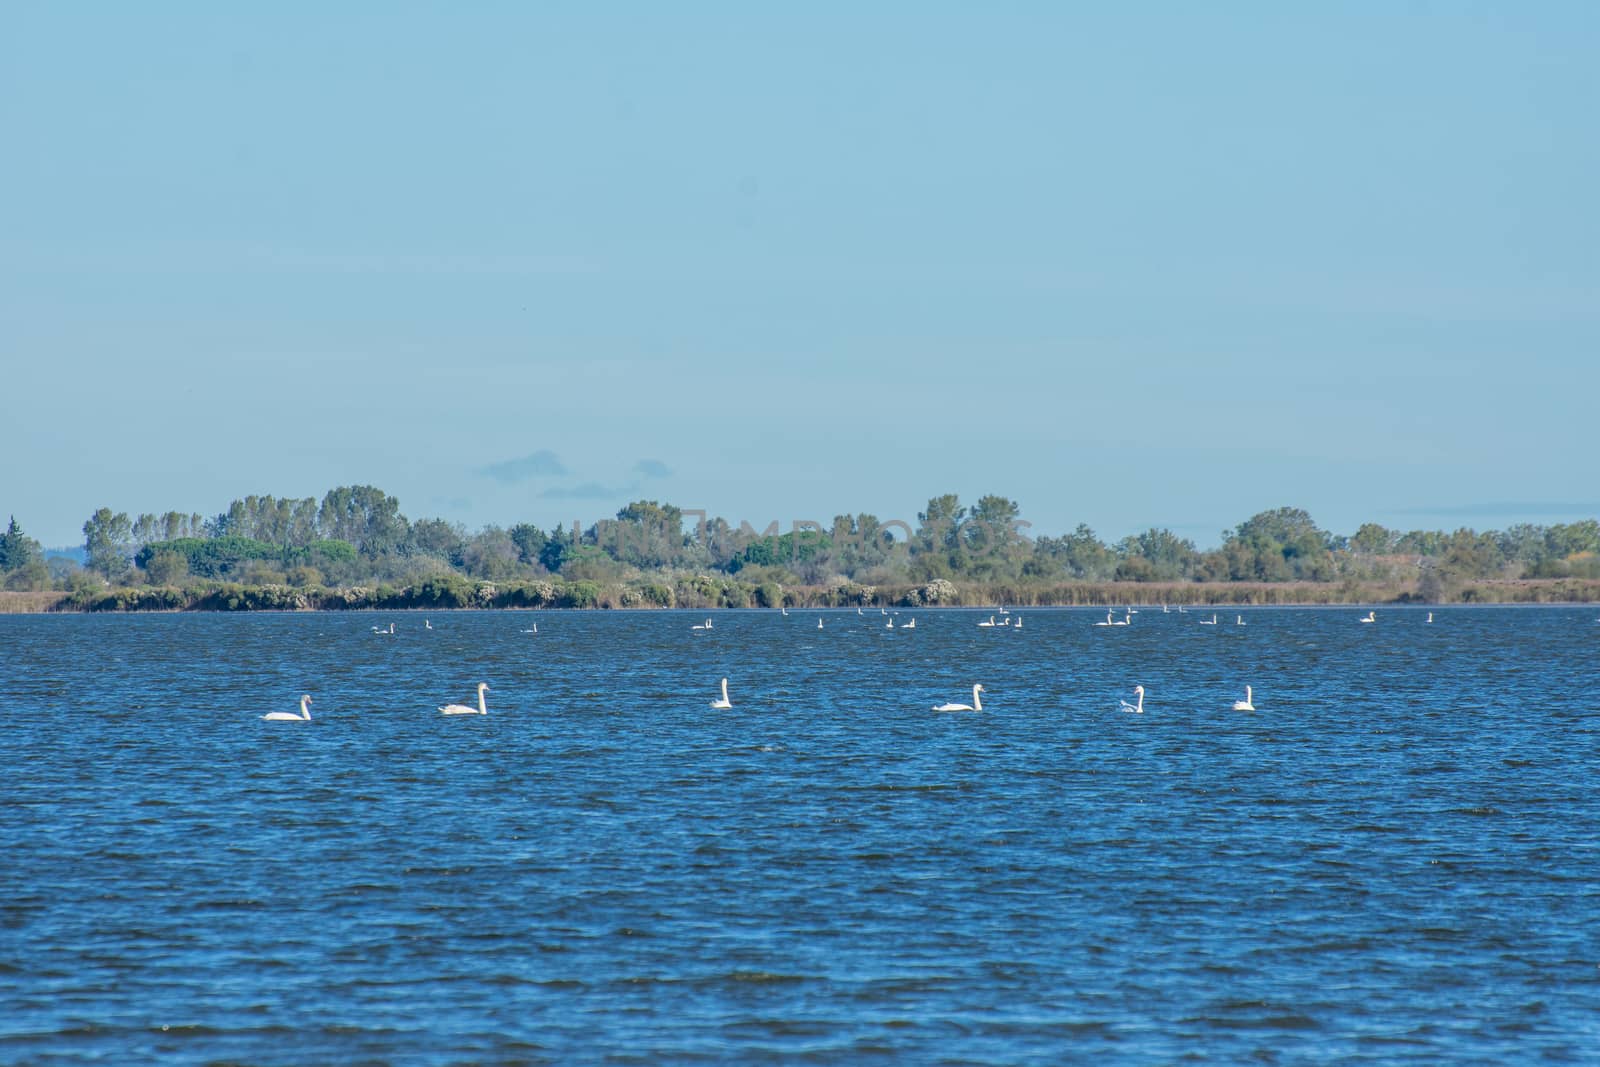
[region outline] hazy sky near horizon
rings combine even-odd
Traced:
[[[482,524],[591,522],[642,496],[764,525],[865,510],[910,522],[933,494],[1014,497],[1039,534],[1088,523],[1108,540],[1160,525],[1213,546],[1222,530],[1265,508],[1298,505],[1338,533],[1369,519],[1408,529],[1567,521],[1600,514],[1593,459],[1600,364],[1600,4],[1550,3],[718,4],[15,4],[0,14],[0,315],[0,507],[48,545],[76,543],[92,510],[217,512],[247,493],[318,497],[337,484],[376,484],[399,497],[405,513]]]

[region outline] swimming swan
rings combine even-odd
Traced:
[[[819,617],[817,621],[817,629],[824,629],[823,619]]]
[[[977,626],[981,628],[988,628],[997,626],[996,625],[993,615],[986,621],[978,622]]]
[[[729,699],[728,692],[728,681],[725,676],[721,681],[721,698],[710,703],[711,709],[730,709],[732,705]]]
[[[1375,611],[1369,610],[1368,615],[1358,620],[1361,623],[1375,623]]]
[[[395,635],[395,626],[392,621],[385,630],[385,628],[376,626],[372,627],[373,634],[388,635]]]
[[[313,700],[307,693],[300,698],[300,714],[285,712],[273,712],[260,717],[265,721],[310,721],[311,717],[309,713],[308,706]]]
[[[901,629],[912,629],[916,627],[915,617],[913,617],[906,623],[901,626]]]
[[[1236,615],[1236,626],[1242,626],[1246,625],[1242,618],[1242,615]]]
[[[1247,685],[1245,699],[1241,701],[1235,701],[1232,705],[1232,710],[1239,711],[1255,711],[1252,701],[1253,697],[1251,686]]]
[[[478,699],[478,704],[477,708],[456,704],[452,704],[441,707],[437,710],[446,715],[459,715],[470,714],[487,715],[484,694],[490,688],[486,683],[479,683],[477,687]]]
[[[1143,709],[1143,702],[1145,690],[1141,684],[1135,687],[1134,692],[1138,697],[1137,705],[1130,704],[1123,700],[1120,701],[1121,710],[1136,713],[1142,713]]]
[[[1214,613],[1210,620],[1199,620],[1199,625],[1211,625],[1213,626],[1217,624],[1217,618]]]
[[[708,618],[701,624],[696,624],[691,627],[691,630],[699,631],[700,630],[709,630],[713,629],[712,619]]]
[[[1112,612],[1108,610],[1106,618],[1103,622],[1097,622],[1092,625],[1099,627],[1107,627],[1117,625],[1113,620],[1112,616]]]
[[[983,711],[979,694],[985,690],[983,685],[979,684],[973,687],[973,705],[950,703],[934,706],[931,710],[943,712]]]

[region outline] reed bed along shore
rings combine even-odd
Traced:
[[[1038,587],[944,582],[926,585],[798,587],[757,586],[698,576],[674,583],[618,584],[549,581],[498,583],[457,580],[400,587],[298,588],[285,586],[208,583],[177,587],[145,586],[95,590],[27,592],[0,591],[0,614],[63,612],[294,611],[509,609],[662,609],[895,607],[917,609],[1006,605],[1017,607],[1107,607],[1165,605],[1192,607],[1301,606],[1373,604],[1547,604],[1600,602],[1600,581],[1588,579],[1512,579],[1467,581],[1428,600],[1414,586],[1385,583],[1192,583],[1096,582],[1057,584]]]

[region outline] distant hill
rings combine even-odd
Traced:
[[[66,547],[51,547],[43,549],[43,555],[45,559],[58,558],[67,558],[83,566],[86,561],[86,550],[83,545]]]

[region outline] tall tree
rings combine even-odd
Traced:
[[[37,542],[22,531],[12,515],[6,532],[0,535],[0,573],[8,573],[23,568],[42,558],[42,550]]]
[[[88,569],[95,571],[108,580],[115,580],[127,572],[131,553],[132,523],[126,513],[112,513],[109,508],[102,507],[96,511],[84,525]]]

